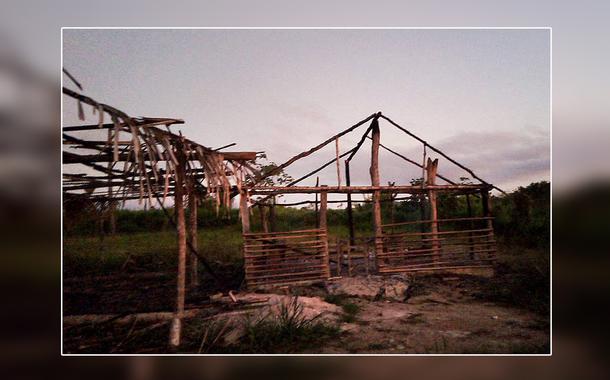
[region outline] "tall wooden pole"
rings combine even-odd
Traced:
[[[340,159],[339,146],[339,138],[336,138],[335,142],[336,160],[337,181],[337,186],[340,187],[341,187],[341,181],[340,164],[339,157]]]
[[[433,190],[429,190],[428,194],[430,205],[431,233],[433,252],[437,255],[433,256],[436,261],[440,259],[439,255],[440,251],[440,244],[438,240],[438,224],[437,201],[437,193]],[[428,185],[434,185],[435,181],[438,164],[438,159],[432,160],[428,157],[426,169],[427,171],[427,176],[426,181]]]
[[[107,165],[108,173],[109,173],[108,180],[109,213],[109,226],[111,235],[116,235],[116,203],[112,200],[113,196],[113,189],[112,184],[113,174],[112,170],[114,163],[109,161]],[[111,129],[108,129],[108,143],[110,143],[112,138],[113,138]]]
[[[327,192],[320,192],[320,201],[319,224],[319,228],[325,231],[327,233],[321,237],[324,247],[323,246],[324,253],[325,275],[327,278],[330,277],[329,257],[328,246],[327,216]]]
[[[197,196],[194,189],[191,187],[189,190],[189,240],[194,251],[198,251],[198,228],[197,217],[198,207],[197,205],[198,201]],[[198,274],[198,259],[196,255],[191,252],[190,255],[190,287],[196,287],[199,285]]]
[[[240,196],[240,215],[242,223],[242,233],[250,233],[250,219],[248,207],[248,193],[246,189],[242,189]]]
[[[481,197],[483,212],[483,216],[488,217],[492,216],[491,215],[491,201],[489,191],[485,190],[481,191]],[[487,228],[491,230],[493,234],[493,223],[491,219],[487,219]],[[488,250],[493,248],[493,245],[488,243],[487,246]],[[492,256],[491,251],[489,254],[488,252],[488,257]]]
[[[316,228],[320,228],[320,225],[319,220],[320,222],[319,213],[319,207],[318,202],[319,204],[319,198],[317,192],[315,195],[315,202],[314,207],[315,211],[316,223]],[[319,185],[319,177],[316,177],[316,187],[320,186]]]
[[[376,118],[371,122],[372,130],[372,148],[370,174],[372,186],[380,186],[379,163],[380,130],[377,118]],[[373,220],[375,243],[375,262],[377,262],[377,256],[383,252],[382,222],[381,207],[381,191],[375,190],[373,193]]]
[[[185,170],[185,163],[186,159],[181,146],[179,146],[176,152],[178,162],[175,179],[176,183],[175,188],[175,206],[177,231],[178,249],[178,263],[177,288],[176,313],[172,322],[170,332],[170,345],[174,347],[179,347],[181,338],[181,322],[184,314],[185,294],[186,251],[187,244],[186,241],[186,229],[184,203],[183,194],[184,196]]]
[[[353,246],[355,242],[355,235],[353,219],[352,200],[351,193],[347,192],[347,217],[349,234],[350,244]],[[350,161],[346,159],[345,164],[345,168],[346,186],[351,186],[350,173]]]
[[[473,217],[471,204],[470,195],[471,194],[466,194],[466,201],[468,217],[471,218]],[[473,236],[472,232],[469,232],[469,243],[470,249],[469,247],[470,254],[470,258],[474,260],[474,255],[473,250],[474,252],[473,241],[472,236]],[[474,223],[471,219],[470,223],[470,228],[468,229],[473,230],[474,228]]]
[[[320,207],[318,217],[318,224],[320,229],[326,230],[327,228],[327,193],[325,192],[321,192],[320,195]]]
[[[269,212],[269,224],[270,232],[274,232],[276,231],[276,227],[275,208],[276,199],[274,195],[271,200],[271,204]]]

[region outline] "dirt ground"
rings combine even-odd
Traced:
[[[312,346],[295,351],[299,353],[335,353],[382,354],[418,353],[429,354],[454,353],[549,353],[549,320],[547,315],[493,299],[488,292],[490,279],[467,275],[444,274],[412,276],[396,281],[400,286],[395,293],[387,297],[378,293],[380,277],[360,277],[355,280],[369,288],[370,292],[343,294],[334,283],[287,289],[278,289],[277,294],[287,297],[293,294],[311,298],[321,304],[336,303],[344,306],[349,304],[350,318],[336,305],[330,305],[329,319],[337,327],[339,334]],[[66,279],[64,289],[64,315],[112,314],[118,317],[134,313],[172,311],[175,288],[174,278],[161,272],[75,279]],[[115,326],[111,322],[82,326],[64,326],[64,353],[167,353],[167,337],[168,325],[164,323],[145,324],[137,323]],[[204,316],[208,318],[231,310],[211,300],[212,288],[202,288],[188,292],[187,309],[205,309]],[[187,342],[180,352],[198,352],[197,347],[202,333],[198,330],[199,320],[185,320],[189,330],[185,333],[185,340],[191,334],[193,342]],[[237,293],[238,300],[248,294]],[[219,352],[232,352],[229,347]]]
[[[443,353],[549,353],[549,323],[547,318],[530,311],[486,300],[481,287],[485,280],[469,276],[429,276],[423,278],[419,278],[412,295],[403,302],[385,300],[371,301],[360,298],[350,299],[361,308],[354,323],[342,325],[342,329],[347,331],[339,341],[332,341],[319,352],[328,353],[424,353],[428,354]]]

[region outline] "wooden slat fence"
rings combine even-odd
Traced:
[[[435,222],[431,221],[416,221],[383,225],[383,252],[377,255],[378,273],[389,273],[423,271],[466,268],[473,268],[490,267],[496,260],[496,248],[491,217],[440,219]],[[437,223],[438,232],[434,232],[428,227],[432,223]]]
[[[243,233],[246,282],[248,287],[258,287],[266,285],[278,285],[311,282],[324,280],[330,277],[329,259],[327,234],[325,229],[313,229],[309,230],[299,230],[287,232],[249,233]]]

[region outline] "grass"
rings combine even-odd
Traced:
[[[337,295],[339,294],[331,295],[330,294],[325,297],[325,301],[336,305],[341,306],[343,312],[342,319],[343,322],[350,323],[356,322],[358,313],[361,311],[361,307],[355,303],[349,302],[349,298],[345,295]]]
[[[176,233],[172,230],[162,231],[127,233],[120,233],[113,236],[106,236],[102,239],[98,236],[64,236],[63,248],[64,266],[64,273],[66,277],[74,276],[99,275],[122,271],[130,272],[139,271],[160,272],[169,270],[173,271],[177,264],[177,252]],[[198,246],[200,253],[206,257],[210,262],[219,262],[224,264],[241,265],[243,260],[241,250],[243,244],[240,225],[235,225],[199,228],[198,233]],[[329,236],[347,236],[347,229],[343,226],[330,227]]]
[[[64,274],[68,277],[74,275],[98,275],[121,271],[146,271],[155,272],[173,270],[177,263],[176,246],[176,234],[172,231],[160,231],[155,232],[124,234],[103,237],[81,236],[75,237],[69,236],[64,238]],[[242,240],[239,226],[227,226],[200,229],[198,235],[199,252],[212,262],[217,261],[227,264],[238,264],[242,262],[241,253]]]
[[[337,326],[324,323],[315,318],[308,318],[303,315],[303,307],[298,301],[298,297],[294,296],[289,304],[281,304],[279,314],[275,316],[269,316],[257,319],[249,318],[245,320],[245,334],[238,345],[231,348],[231,352],[240,353],[287,353],[300,352],[311,348],[318,347],[328,339],[339,336],[340,332]]]
[[[511,247],[499,247],[502,253],[498,255],[498,261],[496,269],[496,275],[492,278],[481,280],[482,291],[477,296],[488,300],[528,309],[545,316],[550,313],[550,287],[549,254],[547,250],[540,250]]]

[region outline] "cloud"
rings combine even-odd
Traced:
[[[523,133],[517,133],[509,131],[481,132],[464,132],[440,141],[436,144],[438,148],[463,165],[468,167],[485,180],[510,190],[518,185],[525,185],[533,181],[548,180],[550,176],[550,135],[541,128],[531,127]],[[439,171],[450,175],[454,178],[469,175],[454,165],[440,158]],[[432,153],[433,158],[437,155]]]

